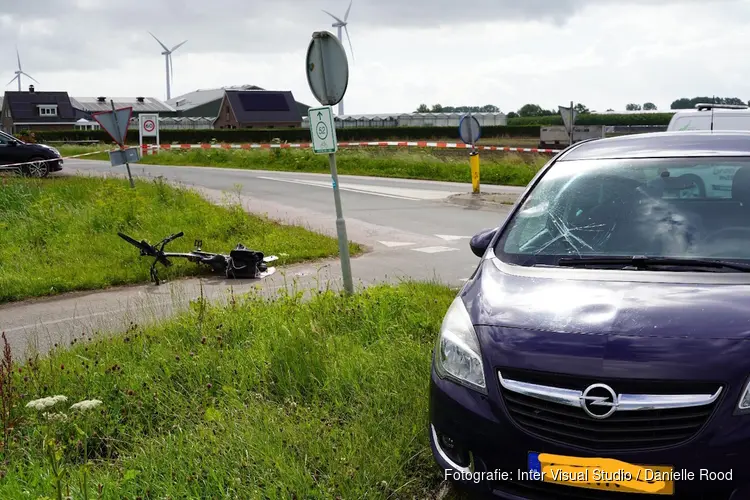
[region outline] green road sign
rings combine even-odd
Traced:
[[[313,150],[316,154],[329,154],[337,152],[337,141],[332,109],[329,105],[324,107],[310,108],[308,113]]]

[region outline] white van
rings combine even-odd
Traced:
[[[697,104],[693,110],[683,110],[676,112],[669,123],[667,131],[710,130],[723,130],[750,131],[750,107],[746,106],[711,104]],[[679,197],[731,198],[731,193],[733,176],[738,167],[732,163],[725,166],[713,165],[700,175],[703,181],[693,189],[685,190],[679,193]]]
[[[750,108],[743,106],[711,104],[697,104],[693,110],[682,110],[675,113],[668,126],[667,131],[706,130],[729,130],[750,131]],[[712,116],[713,112],[713,129],[711,125]]]

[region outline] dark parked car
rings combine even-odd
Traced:
[[[545,500],[663,498],[750,499],[750,376],[750,132],[657,132],[588,141],[571,146],[544,165],[501,226],[475,235],[470,247],[482,260],[446,314],[435,346],[430,385],[430,440],[435,460],[456,484],[501,498]],[[729,191],[709,188],[720,177],[728,179]]]
[[[0,170],[12,170],[19,171],[25,175],[35,177],[46,177],[49,173],[62,170],[63,160],[58,150],[52,147],[41,144],[26,143],[4,132],[0,132]]]

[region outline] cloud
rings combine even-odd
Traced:
[[[6,64],[11,60],[10,48],[18,44],[26,60],[33,60],[37,66],[50,70],[61,69],[112,68],[115,60],[159,52],[159,46],[146,32],[151,31],[170,48],[186,38],[189,42],[180,50],[195,53],[288,53],[307,41],[314,30],[331,29],[332,19],[321,11],[323,8],[342,18],[349,4],[344,0],[217,0],[208,3],[203,0],[168,1],[140,0],[121,1],[109,0],[49,0],[15,1],[5,0],[0,45],[7,48],[0,56],[0,63]],[[358,31],[392,27],[402,29],[414,28],[455,27],[480,21],[506,23],[532,20],[560,26],[593,5],[616,5],[625,3],[616,0],[479,0],[458,3],[454,0],[358,0],[353,3],[349,20]],[[661,0],[673,6],[694,4],[698,0]],[[651,3],[646,0],[632,0],[628,3],[633,9]],[[466,29],[466,44],[471,40],[471,30]],[[725,2],[714,0],[713,5]],[[503,37],[502,29],[497,35]]]
[[[507,113],[530,101],[549,108],[575,100],[595,109],[622,108],[629,102],[653,101],[662,109],[681,96],[720,94],[750,99],[750,92],[743,96],[750,73],[743,62],[750,43],[742,34],[750,16],[748,1],[648,0],[476,0],[468,3],[451,0],[354,0],[349,20],[356,59],[350,62],[351,80],[345,101],[347,113],[411,112],[419,103],[451,105],[495,104]],[[251,83],[267,88],[291,89],[298,99],[315,105],[304,76],[304,57],[312,31],[331,28],[331,20],[321,9],[343,17],[348,0],[261,0],[167,1],[42,0],[6,1],[0,14],[0,84],[13,77],[17,44],[25,70],[40,82],[36,87],[70,91],[71,95],[165,96],[163,48],[147,33],[151,31],[170,48],[187,38],[187,43],[175,52],[173,96],[200,88]]]

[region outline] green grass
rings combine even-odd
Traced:
[[[58,149],[63,157],[66,157],[85,154],[81,159],[98,160],[109,161],[109,156],[107,152],[102,153],[90,154],[100,151],[107,151],[118,148],[113,144],[102,144],[104,143],[96,145],[74,145],[70,144],[62,145],[55,145],[56,149]]]
[[[146,329],[135,325],[125,334],[58,349],[48,357],[29,362],[12,376],[22,397],[12,411],[13,418],[26,418],[15,426],[4,461],[0,461],[0,498],[56,497],[50,481],[50,466],[41,452],[46,424],[37,423],[37,411],[23,407],[30,399],[63,394],[70,399],[48,411],[66,411],[70,404],[85,399],[99,398],[104,404],[92,412],[53,426],[48,432],[66,447],[61,458],[66,465],[62,483],[74,498],[83,498],[77,480],[85,452],[90,460],[89,498],[105,498],[226,498],[311,499],[426,498],[441,482],[442,474],[432,460],[427,434],[428,388],[431,351],[441,320],[456,292],[434,283],[404,283],[398,286],[374,286],[349,297],[327,290],[308,299],[292,290],[272,299],[257,292],[220,306],[195,301],[189,310],[159,326]],[[77,436],[73,422],[86,432]]]
[[[453,150],[363,148],[365,149],[341,149],[337,155],[337,166],[339,174],[359,175],[471,183],[468,155],[467,151]],[[181,166],[205,166],[246,169],[318,173],[330,173],[327,155],[315,155],[310,150],[244,150],[195,149],[164,151],[156,155],[145,155],[139,163]],[[550,155],[528,155],[482,152],[480,156],[480,180],[483,184],[525,186],[548,159]],[[98,150],[87,146],[63,146],[60,151],[65,155]],[[100,155],[89,159],[107,159]]]
[[[279,255],[278,266],[338,255],[337,240],[297,226],[286,226],[259,216],[249,215],[238,205],[219,206],[209,203],[195,191],[171,186],[161,181],[138,181],[134,191],[125,180],[109,178],[58,177],[40,180],[7,177],[0,180],[0,303],[76,290],[87,290],[148,281],[149,260],[139,257],[137,249],[118,237],[118,231],[154,243],[171,234],[183,231],[186,237],[173,241],[167,248],[173,251],[189,251],[195,239],[202,239],[205,251],[227,252],[240,242],[267,255]],[[205,272],[205,267],[177,259],[172,268],[159,270],[162,277],[173,278]],[[350,244],[352,255],[362,252],[358,245]]]

